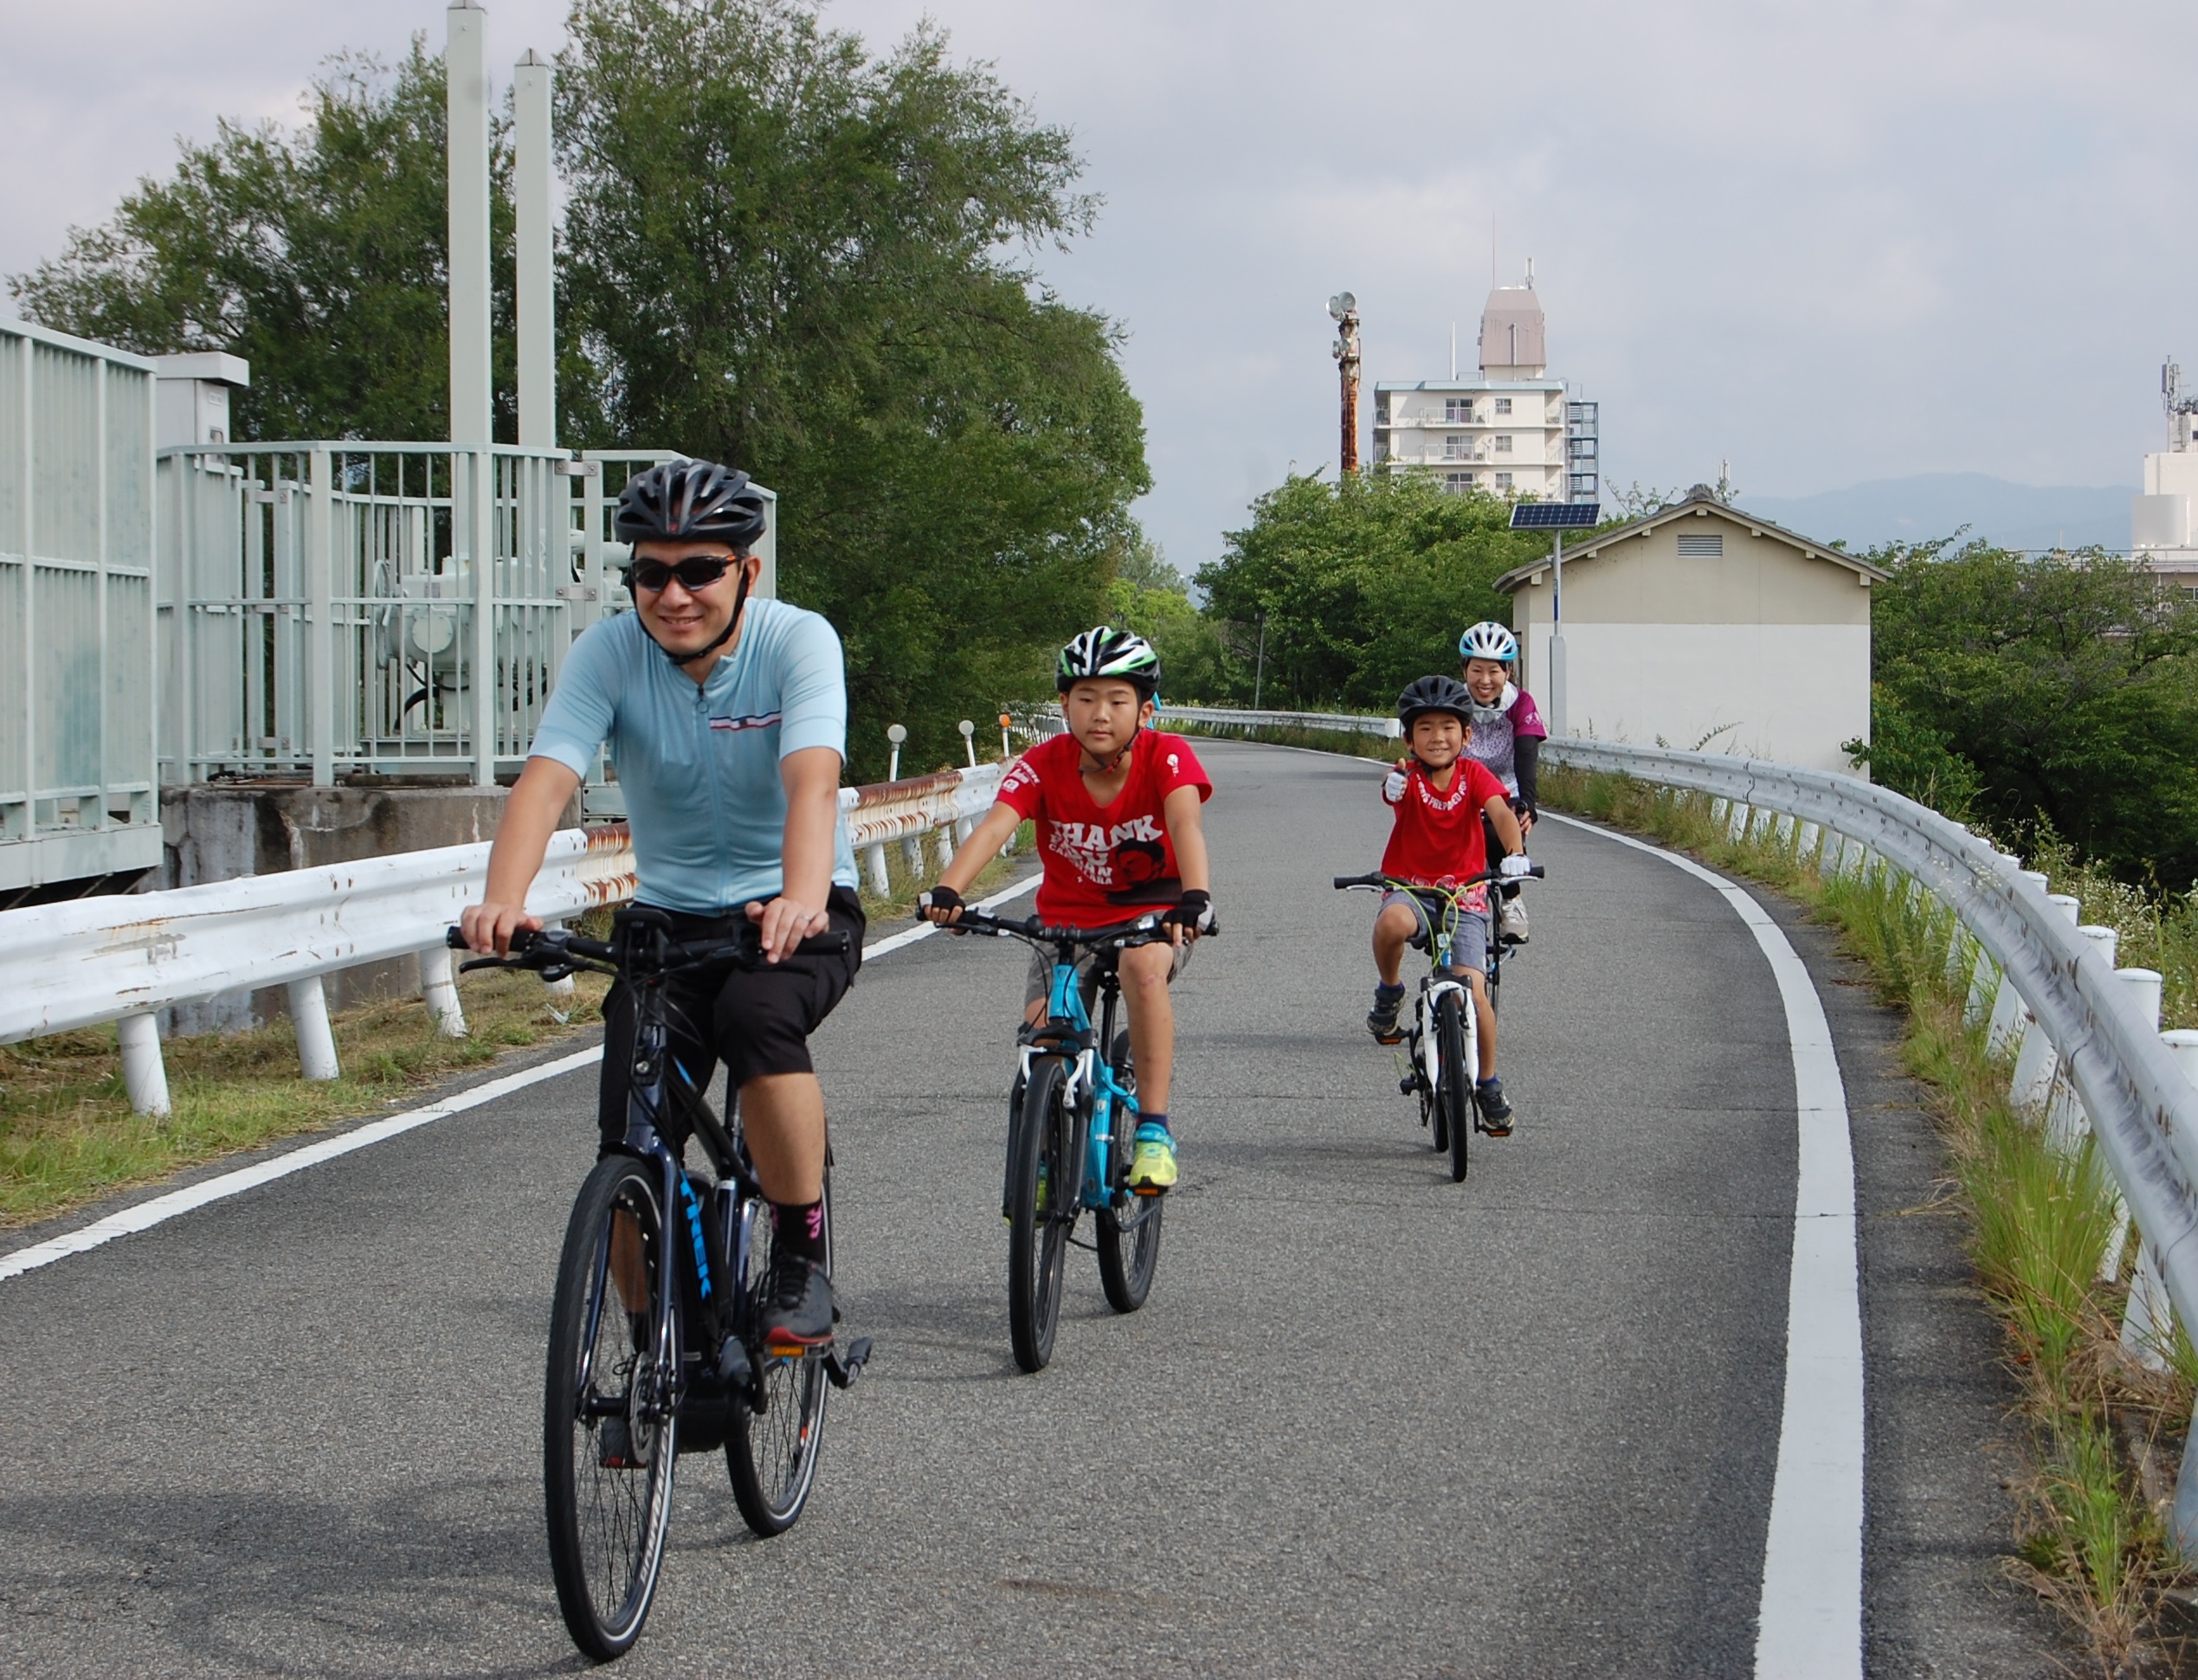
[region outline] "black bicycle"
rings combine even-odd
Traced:
[[[872,1351],[867,1336],[835,1349],[787,1356],[765,1348],[760,1323],[770,1273],[773,1220],[751,1165],[733,1092],[722,1123],[672,1053],[668,976],[761,964],[760,938],[752,927],[733,940],[674,942],[664,912],[637,905],[618,911],[607,943],[556,929],[514,934],[508,958],[480,957],[461,966],[527,969],[553,981],[583,970],[619,977],[637,1000],[626,1137],[584,1181],[568,1223],[554,1294],[545,1393],[544,1472],[550,1554],[560,1608],[575,1644],[599,1661],[621,1656],[638,1638],[661,1574],[677,1458],[724,1448],[735,1500],[748,1527],[761,1537],[782,1533],[799,1517],[814,1483],[829,1388],[852,1383]],[[663,1140],[673,1113],[686,1117],[711,1172],[691,1172]],[[842,955],[849,936],[836,931],[802,941],[798,955]],[[828,1275],[831,1265],[828,1144],[823,1209]]]
[[[1450,969],[1450,951],[1460,917],[1470,915],[1495,921],[1487,906],[1472,903],[1473,890],[1500,881],[1543,878],[1544,869],[1535,865],[1525,877],[1502,877],[1492,870],[1450,885],[1430,886],[1405,882],[1377,873],[1333,878],[1336,890],[1407,893],[1419,899],[1428,916],[1428,937],[1413,941],[1429,956],[1429,969],[1421,981],[1400,1065],[1400,1091],[1420,1098],[1421,1123],[1431,1131],[1434,1149],[1449,1152],[1454,1182],[1467,1175],[1470,1133],[1475,1130],[1504,1136],[1510,1125],[1488,1125],[1479,1110],[1477,1014],[1472,992]],[[1496,1010],[1505,942],[1490,927],[1484,974],[1492,1016]]]
[[[1049,1361],[1056,1332],[1068,1245],[1095,1248],[1105,1297],[1117,1312],[1134,1312],[1146,1301],[1157,1265],[1164,1197],[1130,1190],[1138,1107],[1128,1033],[1117,1030],[1120,951],[1170,937],[1157,912],[1097,930],[1043,926],[1036,916],[1017,922],[966,910],[949,930],[1020,940],[1054,957],[1047,1019],[1017,1031],[1018,1067],[1009,1101],[1009,1136],[1002,1211],[1009,1226],[1009,1329],[1015,1362],[1024,1372],[1037,1372]],[[1099,996],[1100,1019],[1094,1028],[1077,964],[1088,953]],[[1096,1240],[1087,1245],[1075,1239],[1074,1227],[1086,1208],[1094,1213]]]

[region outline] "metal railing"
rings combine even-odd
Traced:
[[[1402,728],[1396,718],[1351,714],[1290,712],[1230,708],[1204,708],[1163,705],[1155,718],[1156,726],[1166,727],[1176,722],[1191,723],[1221,731],[1234,731],[1247,733],[1260,729],[1284,729],[1371,734],[1394,739],[1401,736]]]
[[[995,802],[1006,764],[994,762],[901,781],[841,789],[839,801],[870,888],[880,898],[891,894],[886,846],[898,840],[911,879],[924,872],[923,840],[936,834],[938,866],[943,869],[951,859],[955,848]]]
[[[1955,918],[1948,962],[1969,970],[1969,1020],[1986,1024],[1989,1045],[2014,1055],[2012,1096],[2065,1148],[2089,1131],[2142,1240],[2123,1334],[2131,1355],[2157,1364],[2176,1313],[2185,1326],[2198,1324],[2198,1089],[2178,1055],[2198,1050],[2198,1034],[2160,1033],[2160,975],[2146,969],[2115,969],[2112,930],[2079,927],[2077,900],[2046,892],[2047,879],[1949,819],[1894,792],[1847,776],[1749,759],[1579,740],[1550,740],[1542,750],[1543,763],[1612,774],[1711,796],[1736,838],[1771,829],[1826,875],[1891,870]],[[2198,1427],[2194,1427],[2178,1477],[2171,1527],[2185,1557],[2198,1557]],[[2118,1276],[2126,1226],[2102,1258],[2102,1277]]]
[[[0,324],[0,902],[50,882],[139,872],[160,860],[161,835],[155,799],[150,598],[156,548],[152,493],[153,365],[145,358],[25,324]]]

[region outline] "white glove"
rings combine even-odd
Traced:
[[[1499,863],[1499,873],[1501,878],[1508,879],[1526,877],[1532,868],[1530,859],[1523,853],[1506,854]]]
[[[1392,769],[1386,777],[1383,785],[1383,795],[1386,801],[1394,804],[1400,802],[1404,796],[1408,785],[1408,778],[1405,771]]]

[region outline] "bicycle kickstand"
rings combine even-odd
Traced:
[[[861,1336],[849,1343],[843,1357],[836,1349],[825,1355],[826,1373],[833,1386],[842,1390],[848,1388],[855,1381],[870,1357],[873,1350],[873,1338]]]

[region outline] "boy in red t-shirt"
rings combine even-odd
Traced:
[[[1488,867],[1482,831],[1484,813],[1505,851],[1505,872],[1524,874],[1528,868],[1522,832],[1503,783],[1479,762],[1464,753],[1473,698],[1464,685],[1446,676],[1429,676],[1410,685],[1400,698],[1399,710],[1412,755],[1385,777],[1382,796],[1395,810],[1394,828],[1381,864],[1383,875],[1415,885],[1448,885],[1479,876]],[[1497,1021],[1485,988],[1487,891],[1484,884],[1470,889],[1451,938],[1450,968],[1468,983],[1474,1000],[1480,1077],[1477,1090],[1482,1117],[1492,1130],[1506,1131],[1512,1110],[1495,1072]],[[1367,1026],[1381,1043],[1401,1040],[1402,959],[1407,943],[1426,949],[1431,930],[1427,902],[1409,892],[1385,893],[1372,936],[1378,983]]]
[[[1212,786],[1185,739],[1149,729],[1160,672],[1157,656],[1142,638],[1101,626],[1074,638],[1059,656],[1056,680],[1068,730],[1025,753],[1003,777],[998,799],[919,903],[921,915],[949,924],[961,914],[963,892],[1026,819],[1034,821],[1044,872],[1035,897],[1038,914],[1049,925],[1093,929],[1125,922],[1150,909],[1165,907],[1169,941],[1122,949],[1118,962],[1141,1104],[1129,1186],[1142,1194],[1162,1194],[1177,1180],[1176,1149],[1168,1116],[1174,1026],[1168,988],[1198,936],[1215,926],[1201,808]],[[1027,991],[1027,1021],[1043,1020],[1051,988],[1052,958],[1034,951]]]

